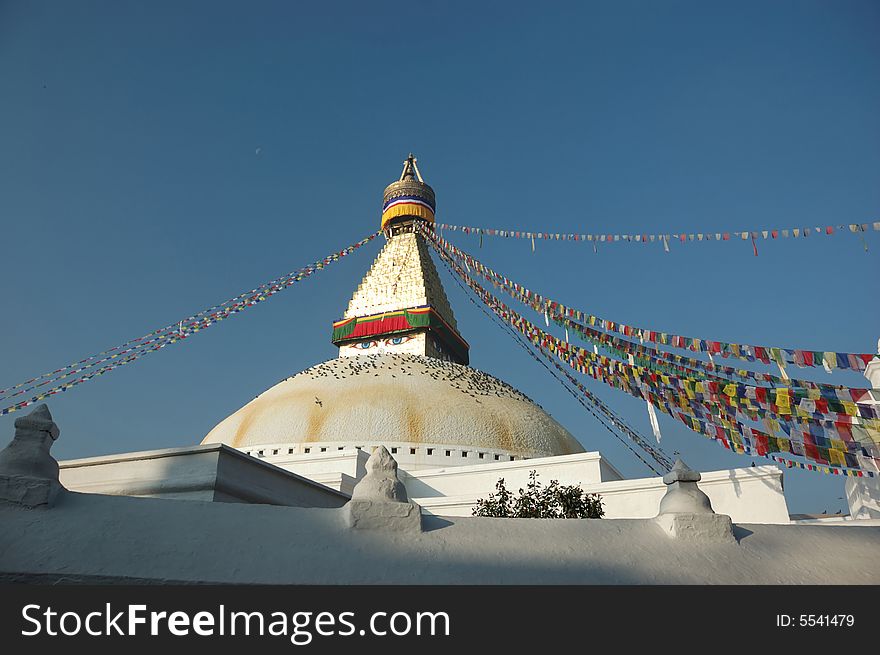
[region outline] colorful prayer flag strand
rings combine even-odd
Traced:
[[[772,436],[738,422],[726,412],[716,398],[706,399],[717,405],[714,412],[707,407],[706,412],[694,410],[700,405],[696,398],[689,398],[678,389],[656,384],[656,377],[641,369],[600,357],[564,342],[544,332],[517,314],[486,291],[458,266],[454,259],[434,244],[439,254],[452,264],[454,270],[497,315],[517,329],[538,347],[553,353],[576,370],[612,386],[649,401],[663,411],[684,423],[687,427],[720,442],[729,449],[740,452],[749,447],[762,455],[781,451],[807,457],[828,464],[828,457],[835,457],[835,463],[853,468],[860,467],[869,475],[873,473],[864,467],[876,468],[876,463],[865,448],[874,444],[854,444],[851,453],[849,445],[842,442],[833,445],[847,448],[847,452],[818,445],[812,435],[806,433],[804,441]],[[779,392],[791,391],[779,388]],[[686,416],[682,410],[692,416]]]
[[[851,477],[876,477],[875,473],[868,471],[842,469],[835,467],[824,467],[783,458],[773,455],[762,455],[764,457],[783,464],[788,468],[797,468],[812,471],[822,472],[826,474],[841,475]]]
[[[719,379],[723,377],[758,381],[783,386],[801,386],[809,388],[843,389],[843,386],[775,376],[770,374],[724,366],[664,351],[630,341],[572,321],[569,317],[575,312],[548,298],[543,304],[538,300],[539,296],[492,270],[443,239],[438,237],[440,244],[482,274],[487,281],[537,312],[542,313],[562,327],[574,329],[580,337],[592,344],[603,347],[621,358],[631,355],[637,360],[648,360],[653,362],[654,367],[679,372],[686,371]]]
[[[593,327],[597,326],[608,332],[616,332],[625,336],[669,347],[705,353],[711,356],[732,357],[751,362],[759,361],[768,365],[775,363],[782,368],[789,364],[803,368],[821,366],[827,369],[852,370],[863,372],[869,362],[877,356],[873,354],[807,350],[731,343],[667,333],[600,318],[585,311],[568,307],[518,285],[480,265],[486,271],[503,280],[531,302],[545,306]],[[431,241],[458,252],[462,252],[447,241],[421,225],[419,232]],[[468,255],[469,260],[477,261]]]
[[[50,372],[37,376],[8,388],[0,390],[0,394],[22,389],[13,394],[0,395],[0,400],[11,398],[51,382],[71,375],[122,355],[174,334],[181,336],[188,332],[195,332],[211,324],[219,316],[227,316],[258,301],[263,294],[271,295],[295,282],[297,276],[304,277],[367,243],[381,233],[377,232],[363,240],[306,267],[293,271],[198,313],[154,331]],[[36,382],[39,382],[26,389],[21,388]],[[51,378],[42,382],[45,378]]]
[[[0,392],[15,391],[17,392],[0,398],[2,400],[12,398],[86,371],[106,362],[111,362],[92,372],[41,392],[0,410],[0,415],[6,415],[89,380],[183,339],[267,299],[347,255],[376,238],[382,232],[376,232],[362,240],[305,267],[293,271],[224,302],[199,312],[187,318],[76,362],[8,388]]]
[[[753,407],[747,393],[744,400],[739,402],[734,399],[738,387],[734,385],[714,386],[706,384],[697,394],[688,383],[682,384],[672,376],[661,376],[651,373],[649,378],[654,382],[663,382],[662,387],[667,391],[655,390],[656,394],[667,397],[674,404],[688,403],[691,414],[704,418],[716,415],[726,416],[728,412],[741,412],[753,420],[770,421],[775,431],[784,431],[788,437],[794,435],[809,440],[822,447],[836,447],[841,450],[856,451],[866,449],[876,453],[878,447],[868,439],[870,431],[879,432],[880,422],[872,419],[860,419],[847,415],[837,415],[838,421],[822,420],[822,414],[810,415],[802,406],[778,408],[772,402]],[[586,358],[593,359],[592,363],[607,369],[610,363],[613,370],[622,366],[620,362],[598,357],[566,343],[561,347],[577,355],[579,365]],[[650,368],[626,366],[625,377],[641,384],[639,375]],[[854,440],[853,433],[866,435],[864,439]],[[707,405],[710,409],[702,410],[703,405]],[[788,416],[775,415],[777,411]],[[709,388],[708,396],[702,392]],[[855,425],[856,420],[863,425]]]
[[[436,229],[478,235],[482,246],[482,236],[489,236],[530,240],[533,252],[535,248],[535,240],[586,242],[594,244],[627,242],[632,243],[656,243],[662,245],[666,252],[670,251],[669,244],[676,241],[680,243],[696,242],[729,241],[736,239],[752,242],[754,256],[758,255],[756,239],[805,238],[814,235],[828,236],[847,231],[861,236],[870,231],[880,231],[880,220],[870,223],[857,223],[783,229],[766,229],[751,231],[730,231],[706,233],[690,232],[669,232],[658,234],[638,233],[634,234],[600,233],[565,233],[512,230],[469,226],[463,226],[441,223],[435,224]],[[867,243],[863,241],[864,248],[867,252]]]
[[[603,377],[597,374],[596,370],[579,364],[558,348],[559,344],[550,342],[539,328],[534,328],[542,338],[535,338],[534,334],[525,333],[535,345],[544,350],[548,350],[577,370],[638,397],[646,398],[653,404],[688,427],[716,441],[733,452],[754,454],[755,447],[758,455],[767,456],[770,449],[789,452],[821,461],[822,453],[816,445],[783,438],[772,437],[724,417],[725,426],[706,419],[709,414],[703,414],[701,419],[673,409],[675,406],[668,397],[663,399],[647,390],[649,386],[643,391],[635,387],[625,384],[618,378]],[[826,457],[839,457],[845,463],[852,458],[852,467],[861,464],[855,455],[829,449],[825,449]],[[800,467],[819,471],[828,472],[828,467],[820,467],[811,465]],[[872,472],[866,469],[854,471],[852,475],[863,475],[873,476]],[[693,403],[687,403],[688,414],[693,413]]]
[[[650,370],[655,379],[658,371],[666,385],[676,389],[679,395],[683,389],[690,397],[704,402],[704,392],[708,391],[708,398],[718,411],[728,408],[735,413],[742,412],[754,420],[772,421],[776,431],[783,430],[790,436],[792,430],[807,430],[818,439],[841,439],[851,442],[853,431],[863,434],[880,430],[880,423],[876,416],[878,409],[853,403],[853,394],[860,396],[862,390],[814,385],[789,392],[759,387],[733,384],[728,380],[717,378],[709,380],[691,370],[683,369],[680,376],[663,376],[666,371],[657,367],[652,360],[648,360],[649,367],[641,364],[636,371]],[[479,268],[483,265],[455,248],[454,256],[464,256],[463,265],[470,270],[468,262]],[[580,337],[584,326],[563,317],[565,327],[572,327]],[[693,385],[698,379],[703,381],[695,396]],[[498,287],[498,279],[486,276],[487,281]],[[607,361],[619,365],[617,361],[600,358],[601,364]],[[510,294],[529,305],[529,300]],[[635,358],[630,356],[630,365],[635,366]],[[767,399],[767,393],[775,394],[775,398]],[[775,407],[773,403],[782,403],[782,409]],[[545,307],[545,320],[549,323],[549,317]],[[776,416],[777,411],[785,416]],[[716,402],[720,398],[724,404]]]

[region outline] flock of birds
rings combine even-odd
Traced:
[[[408,354],[384,354],[361,355],[350,357],[342,357],[324,362],[311,367],[288,379],[306,376],[313,380],[330,379],[341,380],[368,376],[377,377],[404,378],[412,376],[426,376],[434,380],[449,383],[450,388],[456,389],[480,402],[479,397],[495,396],[501,398],[511,398],[535,404],[530,398],[512,386],[493,376],[473,368],[427,356]],[[323,401],[316,396],[315,403],[323,407]]]

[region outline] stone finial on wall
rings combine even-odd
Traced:
[[[714,513],[709,497],[696,485],[701,479],[701,473],[692,470],[679,458],[668,473],[663,476],[663,481],[667,486],[667,492],[661,500],[659,514],[670,513]]]
[[[695,541],[726,542],[735,542],[730,516],[715,513],[708,497],[697,485],[701,477],[699,472],[691,470],[681,459],[677,459],[671,471],[663,476],[663,481],[667,486],[667,491],[660,503],[658,516],[654,519],[670,537]]]
[[[58,492],[63,488],[59,481],[59,468],[57,462],[50,453],[51,447],[60,434],[59,428],[53,420],[46,404],[40,404],[29,414],[15,419],[15,434],[11,442],[0,453],[0,501],[6,501],[30,507],[51,506]]]
[[[353,490],[352,499],[375,500],[383,500],[391,502],[406,502],[408,499],[405,487],[398,477],[398,464],[386,447],[379,445],[365,463],[366,474]]]
[[[374,529],[421,532],[421,511],[419,506],[409,501],[404,485],[399,479],[397,474],[398,466],[396,461],[384,446],[378,446],[366,463],[367,474],[354,488],[351,501],[345,506],[350,527],[357,529]]]

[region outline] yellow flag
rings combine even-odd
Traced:
[[[776,389],[776,405],[778,406],[780,414],[790,414],[790,400],[787,391],[784,389]]]
[[[858,410],[856,404],[848,401],[841,401],[841,403],[844,407],[847,414],[851,416],[859,416]]]

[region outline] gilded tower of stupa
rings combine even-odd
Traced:
[[[434,223],[435,195],[433,189],[421,177],[415,157],[411,154],[404,163],[400,179],[390,184],[384,191],[381,227],[388,241],[355,291],[342,318],[333,324],[333,343],[338,346],[340,357],[387,352],[423,355],[467,365],[469,347],[458,331],[455,318],[424,239],[413,231],[414,221],[422,221],[430,226]]]

